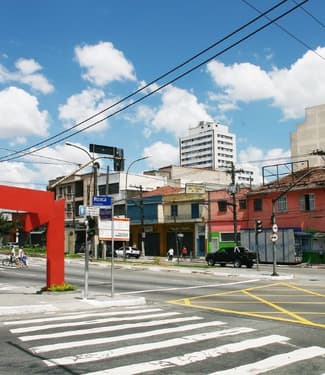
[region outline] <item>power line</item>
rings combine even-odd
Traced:
[[[324,60],[325,60],[325,57],[324,57],[316,51],[305,42],[298,38],[297,36],[290,32],[285,28],[278,23],[276,22],[273,23],[284,32],[297,41],[301,44],[306,48],[311,51],[319,57]],[[244,3],[253,9],[257,12],[261,14],[261,11],[253,5],[251,4],[246,0],[242,0]],[[270,17],[266,15],[263,16],[269,20],[270,20]]]
[[[127,100],[139,93],[148,88],[153,84],[159,81],[187,64],[211,49],[224,41],[234,35],[259,19],[263,17],[263,15],[268,13],[272,11],[283,4],[289,0],[282,0],[277,4],[269,9],[261,15],[254,18],[250,21],[235,30],[216,42],[212,44],[208,47],[202,50],[190,58],[186,60],[172,69],[154,79],[147,84],[143,86],[109,106],[89,117],[70,128],[60,132],[55,135],[50,137],[31,146],[15,152],[6,156],[7,157],[17,155],[29,150],[33,147],[37,147],[71,131],[72,130],[82,125]],[[63,139],[67,139],[74,135],[78,133],[75,133]],[[5,157],[0,157],[0,161],[4,159]],[[100,121],[106,120],[108,118],[106,117]],[[56,144],[52,143],[46,147]],[[98,122],[95,122],[94,125],[98,124]],[[5,159],[8,160],[13,160],[11,159]]]
[[[324,23],[314,16],[311,12],[307,11],[304,7],[301,6],[301,10],[311,17],[313,20],[324,28],[325,27]],[[297,4],[297,1],[295,0],[291,0],[296,4]]]
[[[151,85],[159,80],[157,79],[146,85],[117,102],[98,113],[79,123],[70,128],[32,146],[16,152],[11,155],[7,155],[6,160],[4,157],[0,158],[0,162],[12,160],[28,155],[54,145],[88,129],[140,102],[171,84],[189,74],[219,56],[266,28],[273,23],[292,12],[303,4],[310,0],[303,0],[302,2],[281,14],[274,19],[256,29],[224,49],[191,68],[146,94],[112,113],[71,134],[65,136],[35,150],[27,151],[34,147],[39,146],[66,133],[92,119],[128,99]],[[237,30],[241,30],[249,24],[256,21],[275,8],[275,6]],[[228,38],[227,36],[214,44],[216,45]],[[277,5],[277,6],[281,5],[288,0],[284,0]],[[171,73],[167,73],[159,77],[163,78]],[[23,153],[23,155],[15,156],[14,155]],[[178,68],[174,68],[171,72],[173,72]],[[188,60],[189,63],[194,57]],[[232,33],[228,35],[234,35]],[[179,65],[180,67],[184,65]]]

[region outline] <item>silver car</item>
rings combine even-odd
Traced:
[[[125,254],[126,258],[131,258],[131,257],[135,258],[139,258],[141,254],[141,252],[138,248],[130,246],[126,246],[125,249]],[[116,255],[120,257],[123,257],[124,255],[124,247],[120,247],[120,248],[115,250]]]

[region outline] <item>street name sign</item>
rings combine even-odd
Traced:
[[[111,201],[112,201],[110,196],[104,195],[100,195],[96,196],[93,196],[93,198],[92,200],[93,206],[111,206]]]

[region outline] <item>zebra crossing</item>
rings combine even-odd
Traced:
[[[231,327],[225,322],[217,320],[210,320],[198,314],[192,315],[177,311],[172,311],[159,307],[146,305],[140,307],[134,306],[116,310],[85,312],[46,316],[39,318],[7,321],[2,324],[8,326],[11,333],[26,346],[28,351],[41,359],[44,368],[64,368],[75,374],[102,375],[108,374],[125,375],[151,373],[159,374],[187,372],[213,375],[248,374],[261,374],[278,369],[289,368],[302,361],[317,361],[324,364],[324,369],[319,364],[319,375],[325,372],[325,347],[316,346],[298,347],[292,344],[289,337],[278,334],[265,335],[254,328],[245,326]],[[263,352],[260,348],[273,348]],[[272,353],[269,357],[262,353]],[[246,360],[245,352],[249,353]],[[252,362],[252,352],[254,357]],[[226,364],[231,362],[231,366]]]

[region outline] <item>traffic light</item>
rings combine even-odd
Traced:
[[[263,232],[263,224],[261,220],[256,220],[255,223],[255,230],[256,234],[260,234],[259,233]]]
[[[89,217],[88,220],[87,240],[89,241],[95,236],[96,232],[97,223],[95,218],[91,217]]]
[[[114,171],[124,171],[124,153],[123,149],[119,148],[115,148],[114,157]]]

